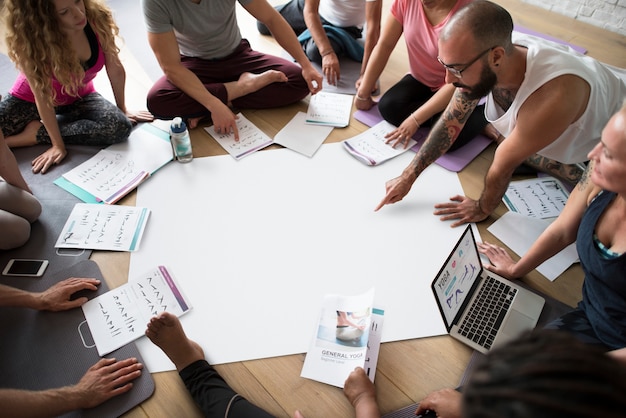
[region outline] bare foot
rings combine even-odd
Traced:
[[[187,337],[178,318],[174,315],[168,312],[163,312],[157,316],[151,318],[145,333],[148,338],[163,351],[174,364],[179,371],[198,360],[204,359],[204,354],[202,349],[198,344]]]
[[[36,136],[38,131],[42,124],[39,120],[35,120],[28,123],[22,132],[15,135],[9,136],[5,138],[7,144],[10,148],[14,148],[28,146],[36,145],[37,143]]]
[[[198,126],[199,122],[205,117],[197,117],[193,118],[189,118],[188,121],[188,129],[194,129]]]
[[[287,76],[282,72],[275,70],[269,70],[259,74],[255,74],[248,72],[243,73],[236,82],[225,84],[228,94],[229,102],[237,98],[253,93],[270,84],[277,82],[287,82],[288,80]]]

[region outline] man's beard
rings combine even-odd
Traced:
[[[495,73],[490,69],[488,65],[484,64],[479,83],[474,86],[468,86],[458,82],[453,83],[454,86],[458,88],[463,88],[467,91],[464,92],[465,96],[468,100],[478,100],[485,96],[491,92],[495,86],[497,82],[497,77]]]

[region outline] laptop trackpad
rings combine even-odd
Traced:
[[[512,310],[509,315],[504,326],[503,333],[509,337],[514,338],[526,331],[532,330],[535,325],[535,321],[531,318],[516,310]]]

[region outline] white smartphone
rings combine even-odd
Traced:
[[[2,274],[6,276],[14,276],[37,277],[41,277],[49,264],[49,260],[27,259],[10,259],[4,269]]]

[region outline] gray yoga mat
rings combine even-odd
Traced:
[[[54,245],[69,215],[75,204],[82,201],[53,183],[56,178],[90,158],[99,151],[99,147],[79,146],[68,146],[68,154],[62,162],[43,175],[31,173],[31,161],[50,147],[46,145],[37,145],[37,146],[13,149],[22,174],[31,189],[42,205],[42,213],[39,219],[31,225],[31,235],[29,241],[21,247],[8,251],[0,252],[0,269],[4,269],[4,267],[11,258],[26,258],[45,259],[49,260],[49,265],[44,275],[53,274],[89,257],[92,250],[60,249],[55,249]]]
[[[2,321],[0,327],[0,387],[33,390],[40,390],[76,384],[87,370],[100,359],[86,324],[82,309],[78,308],[62,312],[40,312],[25,308],[6,308],[0,308],[0,317]],[[97,407],[87,410],[80,410],[62,416],[70,418],[85,417],[102,418],[119,416],[151,396],[154,390],[154,382],[149,372],[145,368],[142,374],[135,382],[131,391],[111,399]],[[90,260],[84,260],[70,268],[42,278],[20,278],[13,281],[12,285],[31,291],[42,291],[57,282],[69,277],[92,277],[100,279],[102,283],[96,292],[85,292],[80,295],[91,298],[106,292],[108,288],[96,263]],[[130,343],[105,357],[120,359],[135,357],[142,361],[135,344]],[[79,326],[82,331],[82,337],[79,333]]]

